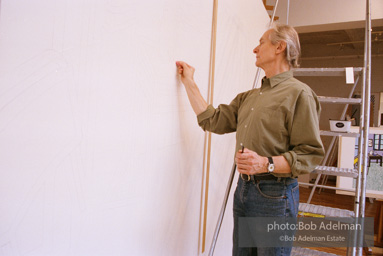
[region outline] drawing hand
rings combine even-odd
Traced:
[[[181,61],[177,61],[176,64],[178,70],[178,74],[180,74],[182,83],[185,84],[194,80],[193,75],[194,77],[195,68],[189,65],[185,62]]]

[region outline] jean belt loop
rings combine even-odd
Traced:
[[[278,177],[277,182],[280,182],[281,181],[281,177]]]

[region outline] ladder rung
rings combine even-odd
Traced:
[[[346,98],[330,97],[318,96],[319,101],[323,103],[327,103],[350,104],[359,104],[362,102],[361,98]]]
[[[359,133],[347,132],[339,132],[327,131],[321,130],[320,133],[320,135],[325,136],[335,136],[352,137],[359,137],[360,135]]]
[[[327,206],[316,205],[304,203],[300,203],[299,206],[299,211],[301,212],[318,215],[322,215],[326,217],[354,217],[355,215],[353,211],[336,208],[326,207]]]
[[[295,68],[297,69],[293,69],[294,75],[295,76],[344,76],[346,75],[345,70],[345,68]],[[360,67],[354,67],[354,73],[356,72],[360,72],[364,69]]]
[[[329,175],[338,176],[351,177],[356,178],[358,175],[358,170],[350,168],[343,168],[328,166],[317,166],[314,171],[314,173],[319,173]]]
[[[306,248],[302,247],[293,247],[291,253],[292,256],[338,256],[338,255],[330,253],[320,251]]]

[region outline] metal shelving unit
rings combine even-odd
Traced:
[[[339,216],[335,215],[334,211],[327,207],[309,207],[311,200],[316,188],[326,188],[349,191],[355,191],[355,189],[346,189],[330,187],[331,186],[318,185],[320,178],[324,175],[340,176],[357,178],[359,175],[358,170],[346,168],[339,168],[331,166],[326,166],[332,146],[334,146],[336,137],[349,137],[360,138],[361,133],[342,132],[326,131],[321,130],[320,133],[321,136],[333,136],[333,139],[330,144],[329,148],[326,152],[326,155],[323,162],[325,165],[317,166],[313,173],[318,174],[314,184],[308,183],[299,183],[302,185],[309,186],[313,186],[307,204],[300,204],[300,211],[305,212],[309,211],[313,214],[317,214],[334,217],[339,217],[345,215],[340,211],[336,211]],[[355,83],[349,95],[349,98],[327,97],[319,97],[320,102],[326,104],[326,103],[331,104],[335,103],[340,104],[346,104],[341,119],[343,119],[349,104],[359,104],[364,105],[364,100],[352,98],[356,86],[361,76],[363,76],[363,68],[354,68]],[[324,76],[328,77],[335,76],[345,76],[345,68],[302,68],[294,70],[294,77],[315,76]],[[327,210],[332,214],[325,214]],[[361,127],[361,132],[364,127]],[[348,211],[346,215],[349,215]]]

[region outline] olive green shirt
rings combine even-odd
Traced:
[[[202,113],[197,116],[199,125],[205,130],[220,134],[236,132],[236,153],[243,146],[262,156],[284,156],[289,164],[292,172],[291,174],[273,173],[276,177],[296,177],[301,174],[309,173],[319,164],[323,157],[324,151],[320,136],[319,125],[320,105],[316,95],[307,85],[294,78],[291,70],[269,78],[263,78],[261,88],[251,90],[240,94],[228,105],[222,104],[215,108],[211,105]]]

